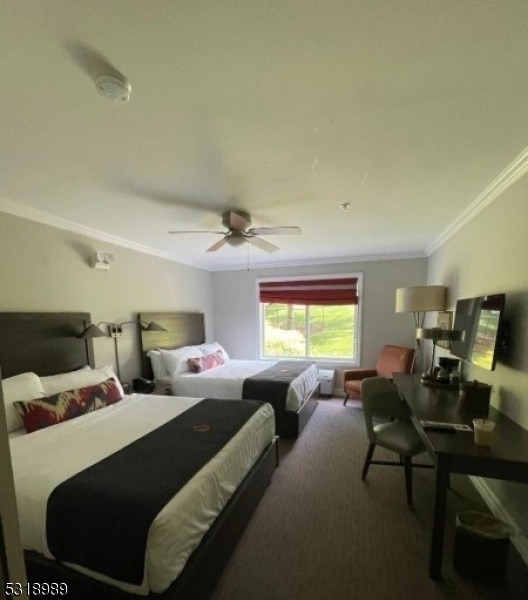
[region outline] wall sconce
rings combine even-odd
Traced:
[[[121,336],[123,332],[123,326],[129,324],[139,324],[142,330],[147,331],[167,331],[165,328],[153,321],[148,322],[141,320],[134,320],[132,321],[123,322],[119,323],[108,323],[109,329],[109,335],[115,338]]]
[[[415,329],[423,328],[426,312],[435,311],[445,311],[447,289],[445,286],[435,285],[429,286],[416,286],[396,289],[396,296],[395,313],[412,312],[413,314]],[[422,371],[422,360],[420,339],[415,335],[415,356],[413,362],[412,371]]]
[[[93,268],[100,270],[105,270],[105,271],[109,270],[111,265],[114,261],[114,255],[112,254],[106,253],[102,251],[97,251],[96,254],[93,265]]]
[[[165,328],[153,321],[149,322],[141,320],[133,320],[119,323],[113,322],[100,322],[96,325],[92,324],[87,327],[78,337],[83,339],[87,338],[110,337],[114,338],[114,347],[116,367],[116,375],[121,382],[120,365],[117,338],[122,335],[124,325],[132,324],[136,324],[146,331],[167,331]],[[105,333],[100,327],[100,325],[108,325],[108,333]]]

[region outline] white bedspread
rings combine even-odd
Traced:
[[[48,496],[58,484],[168,421],[197,403],[199,399],[133,394],[114,405],[51,427],[26,435],[13,437],[10,442],[23,546],[52,558],[46,542],[46,508]],[[115,581],[103,575],[93,573],[76,566],[81,571],[133,593],[146,595],[149,591],[163,592],[180,573],[188,558],[234,491],[267,445],[272,441],[275,429],[273,408],[268,403],[256,412],[227,445],[192,478],[157,516],[149,531],[145,563],[144,580],[140,586]]]
[[[217,367],[198,373],[187,372],[172,377],[171,381],[172,393],[176,395],[225,399],[234,398],[242,398],[243,383],[246,378],[272,367],[276,362],[253,360],[241,360],[231,359],[226,363]],[[318,371],[316,365],[312,365],[292,381],[289,388],[286,401],[286,411],[298,411],[306,399],[318,384]]]

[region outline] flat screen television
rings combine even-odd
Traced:
[[[487,370],[495,370],[499,348],[502,343],[503,316],[505,305],[505,294],[490,295],[457,300],[453,329],[464,331],[462,340],[452,342],[450,352],[458,357]]]

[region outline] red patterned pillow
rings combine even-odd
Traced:
[[[225,363],[222,351],[218,350],[210,354],[201,357],[197,357],[189,358],[188,361],[189,368],[192,372],[197,373],[214,368]]]
[[[19,401],[14,403],[18,411],[26,429],[29,433],[76,417],[96,410],[119,401],[122,396],[115,379],[111,378],[99,384],[74,390],[66,391],[45,398],[28,401]]]

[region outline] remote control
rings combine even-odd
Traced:
[[[425,420],[421,420],[420,423],[425,430],[443,432],[467,431],[471,431],[471,426],[464,424],[459,424],[442,422]]]
[[[448,432],[455,432],[453,425],[454,424],[424,420],[420,422],[424,429],[429,431]]]

